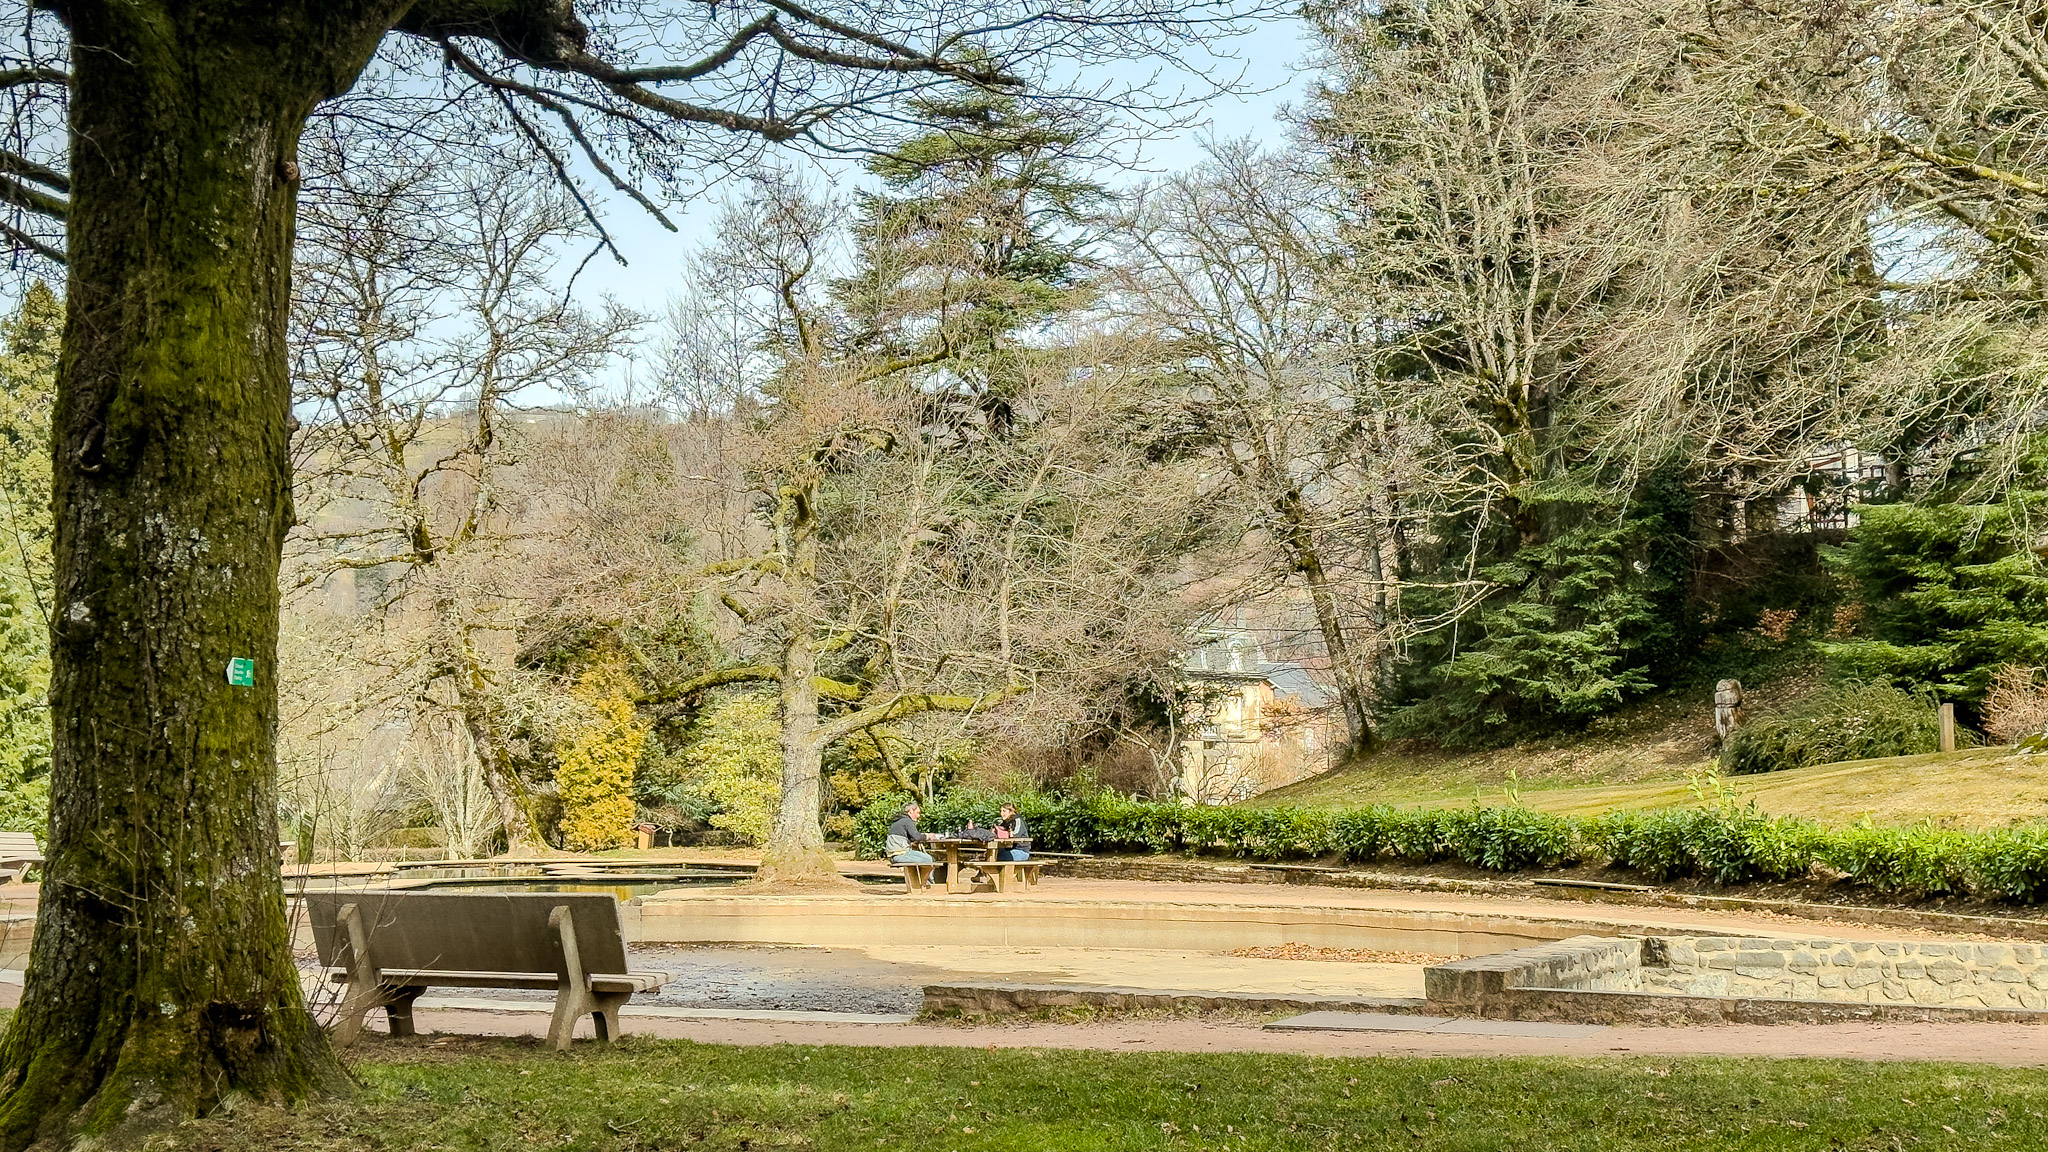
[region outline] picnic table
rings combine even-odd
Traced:
[[[1028,850],[1032,841],[1029,837],[984,840],[966,837],[945,837],[921,842],[913,847],[943,850],[946,869],[946,888],[949,893],[972,892],[972,886],[962,883],[961,870],[963,853],[967,855],[966,863],[971,866],[994,865],[997,849],[1022,847]],[[1004,873],[1015,869],[994,868],[998,890],[1003,890]]]

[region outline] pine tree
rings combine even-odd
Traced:
[[[1821,645],[1837,672],[1852,679],[1887,681],[1905,687],[1930,687],[1943,699],[1972,707],[1982,701],[2000,666],[2036,667],[2048,661],[2048,571],[2030,549],[2025,508],[2039,499],[2016,493],[2005,504],[1894,504],[1864,507],[1847,547],[1829,553],[1830,563],[1850,578],[1863,611],[1860,637]]]
[[[848,323],[849,351],[905,362],[905,367],[944,362],[964,389],[998,402],[1013,389],[1026,332],[1075,306],[1084,278],[1077,224],[1108,195],[1101,185],[1079,175],[1081,148],[1098,127],[1075,115],[1022,104],[1014,98],[977,91],[920,104],[920,112],[935,128],[867,164],[885,190],[860,194],[854,233],[856,272],[834,286]]]

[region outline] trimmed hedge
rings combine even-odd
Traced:
[[[1967,894],[2018,904],[2048,903],[2048,824],[1972,834],[1922,825],[1904,829],[1861,824],[1839,829],[1732,805],[1612,813],[1591,819],[1552,815],[1513,805],[1418,810],[1379,805],[1347,810],[1288,807],[1202,807],[1138,800],[1111,793],[1080,795],[962,793],[945,794],[924,807],[923,827],[938,830],[993,822],[1000,802],[1014,802],[1030,824],[1036,846],[1045,850],[1220,854],[1265,861],[1316,859],[1423,864],[1452,860],[1489,871],[1510,872],[1598,860],[1654,879],[1701,878],[1721,886],[1804,877],[1818,866],[1885,895],[1920,896]],[[854,847],[862,857],[880,857],[887,826],[911,797],[899,794],[872,803],[854,819]]]

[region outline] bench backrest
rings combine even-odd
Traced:
[[[39,846],[33,832],[0,832],[0,854],[40,854]]]
[[[423,970],[559,973],[560,963],[557,940],[548,923],[552,909],[567,906],[571,911],[582,968],[588,974],[619,974],[628,971],[617,899],[610,893],[463,893],[337,891],[306,893],[304,900],[322,966],[345,966],[346,933],[336,927],[342,907],[356,905],[368,938],[369,962],[378,969],[400,972]]]

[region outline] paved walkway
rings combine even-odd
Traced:
[[[624,1020],[627,1034],[735,1045],[787,1044],[980,1049],[1286,1053],[1328,1057],[1407,1056],[1745,1056],[1933,1061],[2048,1068],[2048,1026],[1989,1024],[1874,1024],[1597,1028],[1565,1034],[1514,1035],[1441,1032],[1344,1032],[1268,1030],[1256,1024],[1224,1020],[1139,1018],[1097,1023],[1015,1021],[978,1025],[840,1021],[795,1013],[761,1013],[783,1019],[735,1018],[724,1013],[628,1008]],[[483,1010],[422,1007],[415,1015],[420,1032],[467,1036],[545,1036],[550,1020],[546,1004]],[[12,1008],[19,1001],[20,985],[0,982],[0,1007]],[[588,1017],[579,1023],[577,1036],[592,1036]],[[372,1031],[383,1028],[380,1012],[371,1018]]]
[[[1316,1056],[1745,1056],[1915,1060],[2048,1067],[2048,1027],[2031,1025],[1955,1024],[1878,1024],[1600,1028],[1564,1035],[1498,1035],[1431,1032],[1321,1032],[1268,1030],[1254,1024],[1194,1019],[1138,1019],[1101,1023],[1014,1022],[984,1025],[870,1023],[716,1018],[650,1018],[626,1010],[626,1033],[735,1045],[793,1044],[886,1047],[930,1046],[975,1049],[1289,1053]],[[435,1009],[416,1013],[420,1031],[483,1036],[544,1036],[550,1019],[544,1011],[510,1012]],[[586,1018],[577,1035],[590,1035]]]
[[[1036,885],[1001,893],[911,895],[896,891],[834,893],[830,898],[881,902],[926,901],[1029,905],[1069,903],[1367,909],[1513,917],[1589,925],[1589,932],[1610,926],[1628,931],[1872,940],[1990,939],[1966,934],[1790,916],[1767,911],[1701,910],[1535,897],[1278,884],[1195,883],[1048,877]],[[733,899],[730,889],[701,887],[662,891],[647,899],[665,903]],[[764,900],[805,900],[809,896],[760,896]]]

